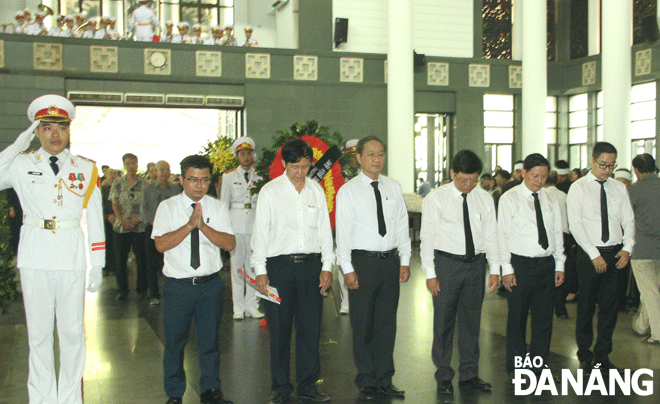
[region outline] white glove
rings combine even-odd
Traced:
[[[14,144],[17,148],[19,152],[26,150],[29,146],[33,138],[34,132],[40,122],[39,120],[35,120],[31,126],[25,131],[20,134],[17,138]]]
[[[102,284],[102,278],[103,280],[102,272],[102,268],[97,266],[93,266],[89,271],[88,278],[87,291],[92,292],[97,292],[100,288]]]

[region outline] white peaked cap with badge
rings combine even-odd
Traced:
[[[27,115],[31,122],[35,122],[35,120],[39,120],[43,122],[71,122],[75,117],[75,106],[66,98],[58,95],[50,94],[36,98],[29,106],[27,111]]]
[[[351,139],[346,142],[346,148],[347,150],[352,148],[356,147],[359,141],[358,139]]]
[[[238,137],[234,142],[232,146],[232,152],[236,155],[239,150],[247,149],[254,150],[255,150],[255,143],[252,138],[246,137]]]

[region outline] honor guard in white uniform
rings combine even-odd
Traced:
[[[83,326],[83,314],[87,261],[92,264],[86,289],[96,292],[100,288],[105,257],[105,244],[100,190],[97,185],[98,171],[93,161],[71,154],[67,147],[70,132],[69,125],[75,114],[74,106],[65,98],[55,95],[46,95],[33,100],[28,109],[28,117],[34,123],[0,154],[0,189],[14,188],[19,197],[24,213],[17,262],[20,271],[30,350],[29,357],[28,393],[30,403],[82,404],[81,381],[85,365],[85,342]],[[56,318],[60,348],[60,371],[56,380],[53,352],[53,331]],[[36,133],[42,147],[36,151],[25,151]],[[81,221],[85,210],[88,240],[84,238]]]
[[[121,36],[119,32],[115,29],[116,22],[116,18],[114,17],[110,17],[109,20],[109,26],[106,30],[106,39],[117,40],[119,40]]]
[[[254,279],[256,275],[249,259],[252,253],[251,246],[251,239],[253,230],[257,196],[251,194],[251,189],[261,178],[255,174],[253,165],[255,161],[255,143],[250,137],[240,137],[233,142],[232,149],[239,162],[239,167],[223,175],[221,195],[221,200],[228,205],[233,228],[236,238],[236,247],[231,253],[231,272],[234,319],[243,319],[245,315],[254,318],[260,318],[264,316],[258,309],[258,302],[253,287],[246,285],[249,281],[237,271],[241,269]]]
[[[221,45],[226,46],[236,46],[239,44],[238,43],[236,39],[232,33],[233,29],[232,25],[227,25],[224,30],[225,34],[222,38]]]
[[[135,27],[135,40],[149,42],[153,41],[153,37],[154,33],[152,28],[152,24],[160,28],[160,22],[154,11],[147,6],[148,0],[140,0],[141,6],[134,10],[128,24],[129,31],[132,31]]]
[[[215,25],[210,27],[211,31],[211,38],[204,40],[204,44],[207,45],[221,45],[223,32],[220,28],[219,26]]]
[[[164,43],[171,43],[174,36],[173,29],[174,25],[173,21],[169,20],[165,22],[165,31],[161,36],[159,42]]]
[[[185,43],[187,44],[191,43],[192,39],[190,35],[188,35],[189,29],[190,26],[188,22],[184,21],[177,23],[177,28],[179,31],[179,35],[174,36],[172,39],[172,43]]]
[[[191,44],[203,44],[204,40],[201,35],[202,35],[202,28],[201,24],[197,23],[194,23],[192,27],[193,31],[192,40]]]
[[[256,40],[252,38],[253,28],[250,26],[246,26],[244,30],[245,32],[246,40],[242,42],[241,46],[244,47],[257,47],[259,46]]]

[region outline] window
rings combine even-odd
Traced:
[[[632,144],[631,157],[644,153],[650,153],[655,159],[656,111],[656,82],[650,82],[633,86],[631,92],[631,138]]]
[[[506,170],[511,171],[512,163],[512,146],[514,138],[514,95],[504,95],[486,94],[483,96],[484,110],[484,130],[485,156],[484,165],[486,169],[492,171],[497,164]]]
[[[545,143],[547,144],[547,148],[546,152],[548,161],[552,164],[557,160],[557,155],[556,151],[557,145],[557,121],[558,123],[557,114],[557,97],[546,97],[546,116]]]
[[[588,164],[587,139],[588,129],[588,96],[586,93],[569,97],[569,163],[572,168],[586,168]]]
[[[434,186],[440,185],[443,179],[448,175],[447,171],[447,144],[448,116],[443,114],[423,114],[419,113],[415,115],[414,137],[415,145],[415,176],[417,185],[417,178],[422,178],[430,183]]]

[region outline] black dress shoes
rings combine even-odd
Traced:
[[[182,398],[178,397],[170,397],[166,403],[167,404],[182,404]]]
[[[486,382],[482,380],[478,377],[474,377],[463,381],[459,381],[459,387],[466,387],[471,388],[478,391],[485,392],[489,392],[491,389],[491,384]]]
[[[389,386],[383,387],[378,388],[378,390],[381,394],[392,397],[399,398],[403,398],[405,395],[405,391],[401,390],[400,390],[395,386],[391,384]]]
[[[369,401],[374,400],[375,397],[377,392],[377,389],[373,387],[365,387],[360,390],[360,391],[358,395],[358,398],[362,400]]]
[[[443,380],[438,383],[437,389],[437,393],[440,394],[453,394],[454,391],[453,386],[451,380]]]
[[[289,398],[289,396],[277,391],[272,391],[268,402],[270,404],[278,404],[287,403]]]
[[[233,404],[233,402],[225,399],[223,397],[222,391],[218,388],[210,389],[205,391],[201,393],[200,398],[200,404]]]
[[[297,397],[304,400],[308,400],[316,402],[325,402],[330,400],[331,396],[327,394],[321,392],[317,390],[312,391],[312,392],[304,394],[297,394]]]

